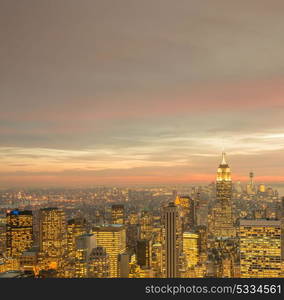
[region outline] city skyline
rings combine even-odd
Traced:
[[[114,1],[56,1],[52,4],[30,0],[26,0],[22,3],[11,1],[1,1],[0,10],[2,45],[0,52],[1,59],[0,84],[1,109],[0,114],[0,187],[88,186],[93,185],[207,183],[215,181],[215,167],[224,148],[227,153],[234,181],[248,182],[248,172],[255,172],[255,181],[261,183],[284,183],[284,128],[283,124],[284,68],[284,43],[282,37],[284,3],[274,0],[259,5],[259,0],[231,2],[222,0],[192,1],[138,1],[122,0],[119,4]]]
[[[86,189],[76,189],[0,190],[0,278],[193,278],[284,278],[283,252],[284,248],[283,237],[284,197],[275,189],[269,186],[255,184],[253,171],[249,173],[250,181],[245,185],[233,185],[230,165],[224,151],[219,162],[216,166],[216,181],[204,186],[191,186],[187,184],[182,187],[163,186],[150,188],[110,187],[103,186]]]

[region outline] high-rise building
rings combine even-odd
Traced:
[[[96,242],[95,235],[93,234],[83,234],[81,235],[76,237],[76,253],[75,258],[76,256],[75,263],[75,277],[80,278],[84,278],[88,277],[88,266],[90,254],[91,254],[93,249],[96,248]]]
[[[182,222],[183,231],[190,230],[194,229],[193,228],[196,224],[196,218],[195,205],[194,201],[191,197],[187,196],[177,196],[175,200],[175,204],[180,207]]]
[[[153,230],[153,217],[151,212],[147,210],[143,210],[141,213],[141,216],[139,221],[140,227],[140,239],[150,239],[152,238]]]
[[[118,255],[118,277],[123,278],[129,278],[129,254],[127,253],[123,253]]]
[[[44,256],[48,257],[61,258],[67,251],[67,230],[65,214],[61,209],[55,208],[45,208],[40,210],[40,217],[39,215],[40,223],[40,251]]]
[[[179,264],[180,244],[180,233],[179,228],[180,226],[178,210],[177,206],[172,202],[171,202],[164,208],[163,215],[165,230],[164,250],[165,260],[165,278],[174,278],[178,277]]]
[[[187,263],[187,267],[190,268],[196,266],[199,261],[199,241],[198,243],[199,238],[198,234],[191,232],[184,232],[183,235],[183,252],[186,256]]]
[[[119,267],[118,263],[119,255],[124,253],[126,250],[126,231],[124,226],[118,224],[114,225],[113,223],[109,225],[101,226],[93,228],[93,233],[95,234],[97,245],[106,249],[106,253],[109,255],[110,265],[110,277],[113,278],[119,277]]]
[[[234,224],[232,210],[232,184],[230,167],[226,161],[225,152],[222,155],[222,160],[217,172],[216,189],[216,204],[213,209],[213,213],[212,218],[213,226],[212,230],[215,237],[220,238],[234,237],[236,235],[236,231],[234,227]]]
[[[79,236],[76,237],[76,258],[78,259],[87,261],[93,249],[96,248],[96,238],[94,234],[88,233],[87,234],[83,234]]]
[[[6,251],[6,215],[0,215],[0,255]]]
[[[261,220],[240,220],[239,228],[240,250],[240,274],[242,278],[256,278],[281,277],[281,222],[277,220],[269,220],[265,219]]]
[[[87,221],[83,218],[76,218],[68,220],[67,227],[67,247],[68,255],[73,258],[75,258],[76,254],[76,239],[77,237],[86,233],[87,233],[86,222]]]
[[[97,247],[92,250],[92,251],[89,258],[88,265],[88,277],[91,278],[109,278],[110,276],[110,263],[109,256],[106,252],[106,250],[102,247]]]
[[[137,243],[137,264],[142,267],[143,266],[147,267],[147,268],[151,267],[152,253],[152,244],[151,240],[138,240]]]
[[[157,278],[158,276],[158,278],[162,277],[163,268],[163,261],[162,252],[163,254],[162,244],[160,243],[156,243],[152,245],[152,267]]]
[[[6,237],[7,255],[10,257],[19,257],[23,252],[31,247],[33,242],[33,218],[32,211],[25,211],[13,210],[6,213]]]
[[[199,237],[198,240],[198,246],[199,258],[200,262],[205,263],[207,260],[207,227],[205,226],[200,226],[196,227],[196,229],[197,232]]]
[[[112,224],[124,224],[125,222],[125,212],[124,205],[116,204],[117,205],[112,205],[111,214],[112,212]]]

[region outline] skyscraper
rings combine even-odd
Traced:
[[[220,238],[235,237],[236,233],[233,222],[232,207],[232,184],[230,167],[226,161],[226,156],[224,152],[222,154],[222,160],[219,166],[217,171],[216,190],[216,203],[213,209],[212,221],[213,223],[213,233],[216,238],[222,237]]]
[[[55,208],[45,208],[40,210],[40,252],[47,257],[54,257],[58,258],[62,257],[67,250],[67,238],[65,213],[61,209]]]
[[[6,215],[0,215],[0,255],[6,251]]]
[[[281,277],[281,222],[277,220],[270,220],[264,219],[262,220],[240,220],[239,228],[240,250],[240,269],[241,277],[246,278],[256,278]]]
[[[33,218],[32,211],[25,211],[13,210],[6,213],[6,237],[7,255],[10,257],[19,257],[23,252],[31,247],[33,242]]]
[[[112,223],[115,224],[124,224],[125,220],[125,216],[124,205],[116,204],[117,205],[112,205]]]
[[[152,247],[152,245],[151,240],[138,240],[137,243],[137,264],[142,267],[143,266],[148,267],[148,269],[151,265]]]
[[[174,278],[178,277],[178,269],[179,249],[180,245],[179,241],[180,237],[179,226],[179,222],[178,218],[179,218],[177,207],[173,202],[169,202],[168,206],[164,207],[163,218],[164,218],[165,234],[164,248],[165,250],[165,278]]]
[[[91,253],[94,248],[96,248],[96,240],[94,234],[83,234],[81,235],[76,237],[76,250],[75,271],[75,277],[80,278],[88,277],[88,268],[89,258]]]
[[[116,224],[117,225],[109,225],[101,226],[93,228],[93,233],[95,234],[97,245],[106,249],[106,253],[109,255],[110,265],[110,277],[113,278],[119,277],[119,267],[118,263],[119,255],[124,253],[126,250],[126,231],[124,226]]]
[[[110,276],[110,265],[109,256],[106,252],[106,250],[102,247],[97,247],[92,250],[92,251],[89,258],[88,265],[88,277],[91,278],[109,278]]]
[[[152,238],[153,230],[153,217],[151,212],[147,210],[143,210],[141,213],[141,216],[139,221],[140,229],[140,239],[150,239]]]
[[[184,231],[188,230],[192,230],[196,223],[196,219],[195,206],[194,200],[191,197],[187,196],[177,196],[175,202],[176,205],[180,207],[182,222],[182,226]]]
[[[67,245],[68,255],[73,258],[75,258],[76,252],[76,237],[77,237],[86,233],[87,233],[86,224],[86,220],[83,218],[76,218],[68,220],[67,227]]]
[[[183,235],[183,252],[186,256],[187,264],[188,268],[196,266],[199,260],[199,246],[198,242],[199,238],[198,234],[191,232],[184,232]]]

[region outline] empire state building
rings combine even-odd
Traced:
[[[236,234],[235,229],[233,225],[232,206],[232,188],[231,171],[229,166],[226,160],[226,155],[223,151],[222,156],[222,160],[219,166],[217,171],[216,188],[216,204],[213,210],[213,233],[215,237],[219,238],[223,238],[234,237]]]

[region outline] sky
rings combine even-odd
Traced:
[[[221,158],[221,152],[225,149],[234,180],[248,181],[248,172],[254,171],[257,182],[284,182],[284,41],[283,37],[284,19],[284,2],[280,0],[231,0],[142,0],[48,0],[0,0],[0,187],[17,186],[66,186],[108,184],[208,183],[215,180],[216,170]]]

